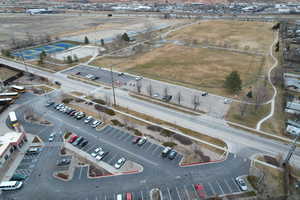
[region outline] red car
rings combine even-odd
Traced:
[[[77,135],[73,135],[69,140],[69,141],[67,142],[72,143],[79,137]]]
[[[200,184],[195,184],[194,187],[199,197],[205,199],[206,195],[204,189],[204,187]]]
[[[132,194],[128,192],[126,194],[126,200],[132,200]]]

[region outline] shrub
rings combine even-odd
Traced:
[[[73,98],[64,98],[62,101],[62,103],[67,104],[74,100]]]
[[[114,116],[115,114],[115,113],[112,109],[108,109],[106,108],[104,112],[109,115]]]
[[[75,102],[80,103],[84,102],[85,100],[79,98],[75,98]]]
[[[104,100],[100,99],[93,99],[92,101],[99,104],[106,105],[106,102]]]
[[[173,147],[177,145],[176,143],[172,142],[164,142],[162,145],[164,146]]]
[[[58,172],[57,177],[64,179],[68,179],[69,176],[65,174],[61,173],[59,173]]]
[[[64,136],[64,139],[68,139],[72,133],[70,132],[66,132]]]
[[[185,136],[183,136],[179,134],[175,134],[174,136],[173,134],[173,138],[180,142],[181,144],[186,145],[191,145],[193,143],[191,139]]]
[[[137,136],[142,136],[143,135],[138,129],[134,129],[134,134]]]
[[[66,153],[66,149],[64,148],[63,147],[60,151],[61,155],[65,155]]]
[[[161,127],[153,125],[149,125],[148,127],[147,125],[147,129],[154,131],[161,132],[163,129]]]
[[[112,119],[111,121],[113,125],[122,127],[125,125],[123,124],[119,121],[115,119]]]
[[[161,135],[166,137],[170,137],[175,134],[174,132],[164,129],[163,129],[160,134]]]

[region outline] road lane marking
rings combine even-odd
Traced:
[[[167,186],[168,196],[169,194],[169,199],[172,200],[169,188]]]

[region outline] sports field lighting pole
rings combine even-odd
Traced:
[[[116,104],[116,99],[115,95],[114,82],[113,74],[112,69],[112,64],[110,70],[111,68],[111,80],[112,84],[113,96],[113,102],[114,100],[113,105],[115,108]]]
[[[28,68],[25,61],[24,56],[22,51],[21,53],[22,61],[23,61],[25,68],[26,73],[30,74],[29,73]]]

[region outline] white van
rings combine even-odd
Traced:
[[[123,200],[122,194],[117,194],[117,200]]]
[[[5,182],[1,182],[0,185],[0,190],[6,191],[10,190],[14,190],[18,189],[22,187],[23,183],[22,181],[3,181]]]

